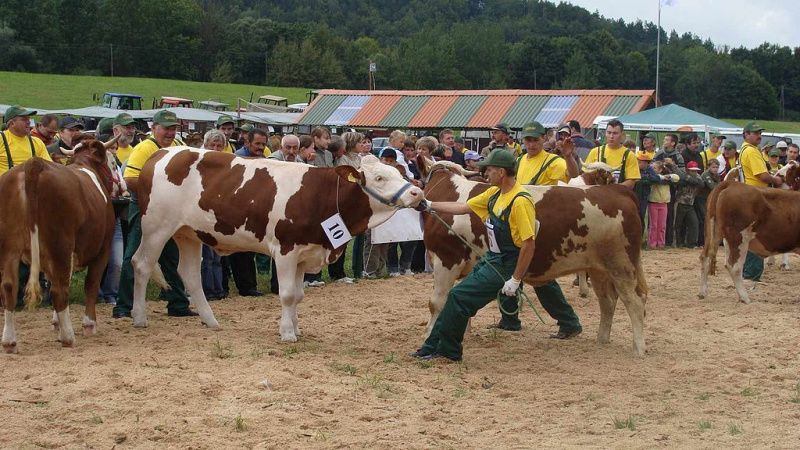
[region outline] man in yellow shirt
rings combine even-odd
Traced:
[[[722,147],[723,141],[728,138],[724,135],[718,134],[713,136],[712,140],[708,149],[700,153],[703,165],[702,169],[703,171],[708,170],[708,162],[713,159],[717,159],[722,153]]]
[[[514,298],[532,260],[535,248],[535,214],[534,205],[529,193],[515,180],[515,156],[506,150],[491,151],[487,158],[478,164],[486,169],[486,175],[492,186],[482,194],[469,199],[467,203],[453,202],[431,202],[423,201],[418,209],[456,214],[467,214],[473,212],[486,222],[487,232],[489,239],[489,250],[477,263],[470,274],[450,290],[447,301],[429,336],[420,349],[410,355],[415,358],[428,359],[443,357],[453,361],[462,360],[462,343],[468,320],[499,295]]]
[[[621,145],[623,136],[624,126],[620,121],[614,119],[608,122],[605,135],[607,143],[605,145],[592,149],[587,157],[585,163],[602,162],[608,164],[615,169],[615,173],[619,172],[618,182],[632,189],[636,183],[640,179],[640,175],[637,158],[633,152]]]
[[[577,163],[572,156],[573,147],[571,139],[562,144],[561,150],[564,158],[544,151],[543,147],[546,130],[542,124],[535,121],[525,125],[521,133],[526,153],[517,160],[517,179],[522,183],[532,185],[557,185],[559,181],[566,182],[571,178],[578,175]],[[552,338],[567,339],[579,335],[582,331],[579,319],[567,301],[561,288],[554,279],[533,288],[543,307],[559,326],[559,333],[551,335]],[[510,331],[517,331],[522,328],[516,309],[515,298],[511,297],[502,298],[501,320],[492,327]],[[507,314],[513,310],[514,314]]]
[[[222,152],[234,154],[236,151],[236,142],[231,139],[233,133],[235,129],[235,121],[232,116],[226,115],[222,115],[217,118],[216,124],[216,128],[221,131],[222,131],[228,141],[227,145]]]
[[[559,181],[568,182],[570,178],[578,175],[577,163],[574,158],[568,157],[566,159],[554,154],[544,151],[544,136],[546,129],[538,122],[531,122],[524,126],[521,133],[526,151],[517,161],[517,179],[521,184],[536,185],[557,185]],[[562,147],[562,152],[566,151]]]
[[[148,159],[161,148],[171,146],[175,137],[178,121],[174,111],[162,110],[156,113],[153,118],[152,136],[135,146],[129,158],[123,176],[132,195],[128,208],[128,218],[129,226],[128,239],[122,262],[118,299],[112,313],[114,318],[131,317],[133,302],[134,274],[131,261],[140,244],[142,232],[141,225],[141,216],[137,198],[138,180],[142,168]],[[158,261],[165,278],[172,289],[161,292],[167,303],[168,316],[196,316],[197,314],[189,309],[189,301],[177,269],[179,258],[178,247],[171,238],[166,244]]]
[[[135,122],[131,115],[127,113],[119,113],[113,120],[113,136],[118,137],[117,144],[116,156],[120,164],[124,164],[128,159],[133,151],[133,149],[130,145],[135,135]]]
[[[0,153],[0,176],[16,165],[19,165],[36,156],[48,161],[52,160],[43,142],[39,139],[30,135],[30,117],[38,112],[15,105],[10,107],[5,111],[4,118],[7,129],[0,134],[2,139]]]
[[[745,184],[757,187],[780,186],[783,182],[782,178],[769,174],[768,156],[757,147],[761,141],[761,135],[764,128],[753,122],[748,122],[743,129],[744,142],[739,153],[740,177]],[[763,258],[748,250],[743,269],[743,278],[759,282],[763,271]]]
[[[637,161],[638,159],[638,155],[642,154],[646,155],[644,160],[651,161],[654,159],[656,152],[656,133],[652,132],[648,132],[642,139],[642,149],[637,152]]]

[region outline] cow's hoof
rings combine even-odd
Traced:
[[[96,325],[92,324],[93,325],[83,325],[83,335],[86,337],[94,336],[97,332]]]
[[[699,293],[698,296],[699,299],[703,299],[705,298],[705,294],[701,293]]]
[[[148,324],[146,320],[140,321],[138,321],[134,320],[133,325],[133,327],[138,328],[147,328]]]
[[[578,295],[582,298],[587,298],[588,296],[588,294],[582,293],[581,293]]]
[[[17,344],[16,342],[12,342],[8,343],[3,341],[2,345],[5,352],[6,353],[10,354],[14,354],[18,353]]]
[[[293,334],[287,334],[281,336],[281,341],[284,342],[297,342],[297,336]]]
[[[66,339],[61,341],[61,344],[63,348],[73,348],[74,346],[74,339],[72,340],[68,340]]]
[[[211,329],[220,329],[220,325],[219,325],[218,321],[214,320],[206,322],[205,321],[201,321],[202,324]]]
[[[790,268],[790,266],[786,265],[781,265],[781,270],[786,271],[792,270]]]

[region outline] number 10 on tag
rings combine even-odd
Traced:
[[[321,223],[323,229],[334,249],[339,247],[345,244],[352,239],[352,235],[351,235],[339,213],[337,213]]]

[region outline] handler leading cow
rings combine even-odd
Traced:
[[[211,327],[219,326],[202,291],[200,275],[201,243],[205,243],[221,254],[243,251],[253,251],[272,255],[277,268],[282,309],[280,332],[283,341],[296,341],[299,334],[297,305],[303,297],[303,274],[318,272],[324,264],[335,261],[345,247],[333,248],[322,227],[322,222],[334,216],[341,217],[341,225],[354,236],[389,219],[399,207],[415,207],[423,198],[422,191],[404,180],[397,170],[382,164],[373,155],[363,157],[360,171],[348,166],[321,168],[267,159],[246,159],[223,153],[182,147],[155,152],[143,167],[137,183],[138,204],[141,211],[141,244],[131,260],[135,274],[133,316],[135,326],[146,327],[145,288],[154,266],[166,242],[173,237],[181,254],[177,270],[203,323]]]

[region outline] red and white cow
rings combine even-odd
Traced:
[[[26,291],[26,304],[33,309],[39,302],[39,271],[44,272],[51,285],[50,292],[54,309],[53,324],[59,332],[59,340],[64,347],[71,347],[74,342],[74,333],[69,313],[69,288],[72,272],[79,267],[87,267],[84,289],[85,295],[84,335],[90,335],[96,332],[96,319],[95,304],[104,269],[107,263],[114,227],[114,214],[110,199],[111,173],[106,164],[107,152],[102,142],[92,139],[83,141],[77,146],[70,165],[66,166],[34,158],[0,176],[0,226],[0,270],[2,274],[2,296],[5,307],[5,321],[2,344],[5,351],[11,353],[17,352],[14,313],[18,289],[18,269],[20,261],[30,262],[30,274]]]
[[[764,258],[773,255],[800,252],[800,230],[797,226],[800,221],[800,186],[799,167],[793,164],[789,164],[778,172],[786,180],[781,189],[769,188],[758,188],[727,179],[708,196],[705,229],[707,238],[700,256],[701,266],[701,284],[699,298],[705,298],[708,294],[708,276],[716,273],[716,256],[720,243],[724,243],[726,258],[725,266],[731,276],[739,300],[745,303],[750,303],[750,298],[744,286],[742,271],[747,252],[750,251]]]
[[[534,285],[566,275],[584,271],[590,273],[601,310],[598,342],[609,343],[611,327],[617,299],[621,298],[631,318],[633,334],[633,350],[636,355],[644,355],[645,345],[643,330],[647,289],[640,259],[642,226],[638,213],[638,203],[631,189],[618,185],[605,186],[524,186],[533,197],[540,226],[533,260],[524,281]],[[480,249],[480,254],[473,251],[452,234],[434,217],[426,213],[424,217],[424,242],[431,256],[434,273],[434,289],[429,305],[431,315],[426,332],[428,334],[446,301],[447,295],[456,280],[468,274],[477,260],[487,249],[485,226],[475,214],[461,215],[438,214],[457,234]],[[451,170],[436,170],[440,163],[428,168],[420,157],[420,169],[431,176],[425,188],[426,199],[433,201],[464,201],[485,191],[490,185],[469,180]]]
[[[134,326],[146,327],[145,287],[165,243],[173,237],[180,250],[179,272],[203,323],[210,327],[217,327],[218,323],[203,293],[200,276],[201,244],[205,243],[222,255],[242,251],[251,251],[272,255],[277,266],[282,312],[279,329],[282,340],[294,342],[300,333],[296,307],[303,297],[303,274],[319,271],[323,265],[333,262],[341,255],[343,248],[333,249],[320,223],[339,212],[348,231],[354,236],[389,219],[399,207],[417,206],[423,197],[422,191],[402,178],[399,172],[370,155],[362,158],[360,171],[346,165],[334,168],[318,168],[303,164],[264,159],[241,158],[228,154],[185,147],[157,151],[146,163],[139,177],[138,200],[141,211],[142,242],[132,260],[135,276],[133,315]]]

